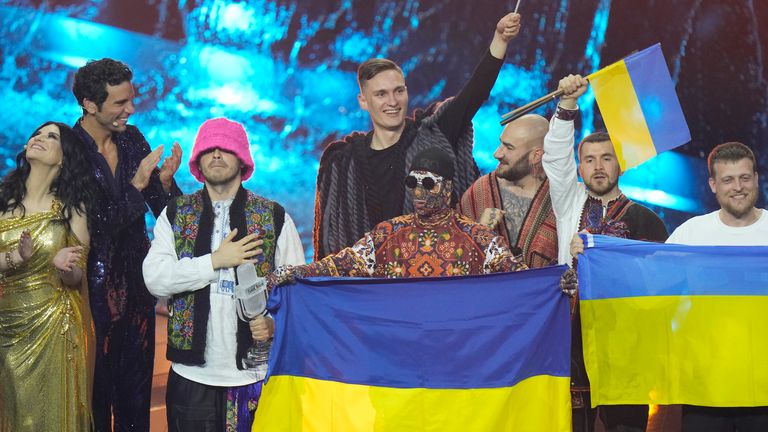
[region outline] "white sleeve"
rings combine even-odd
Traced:
[[[689,244],[688,235],[688,226],[686,221],[675,229],[665,242],[665,243],[670,244]]]
[[[564,218],[571,211],[570,207],[574,201],[574,197],[579,196],[577,169],[574,156],[574,121],[565,121],[554,116],[550,122],[550,129],[544,139],[544,154],[542,158],[542,164],[550,184],[550,194],[555,215],[560,218]]]
[[[163,297],[179,293],[201,289],[218,279],[218,271],[213,269],[210,253],[199,257],[178,259],[174,243],[174,235],[166,213],[165,208],[157,219],[154,229],[154,238],[149,251],[143,263],[143,275],[146,286],[150,293],[157,297]]]
[[[297,230],[295,224],[289,214],[286,211],[282,230],[278,236],[275,254],[275,267],[285,265],[301,265],[305,264],[304,250]]]

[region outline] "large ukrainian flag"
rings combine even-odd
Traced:
[[[685,404],[722,407],[749,406],[768,406],[768,247],[698,246],[648,243],[594,235],[589,237],[584,255],[579,257],[578,264],[584,354],[591,385],[593,406],[609,404]]]
[[[270,374],[256,413],[253,431],[442,431],[570,431],[569,352],[569,300],[561,294],[558,285],[564,266],[513,273],[483,276],[422,279],[308,279],[277,289],[271,301],[276,305],[276,335],[270,361]]]
[[[662,152],[687,143],[692,139],[659,43],[641,51],[633,54],[588,76],[595,98],[612,141],[622,170],[636,166]]]

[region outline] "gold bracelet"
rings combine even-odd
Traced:
[[[12,256],[13,251],[9,252],[6,252],[5,259],[8,269],[13,270],[15,270],[14,271],[18,269],[18,265],[13,261]]]

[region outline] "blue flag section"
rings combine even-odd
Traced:
[[[590,380],[593,405],[618,404],[684,404],[719,407],[768,406],[768,312],[768,246],[695,246],[649,243],[588,234],[584,253],[578,260],[582,330],[585,363]]]
[[[340,424],[359,430],[479,430],[508,430],[570,430],[570,394],[569,390],[570,338],[569,299],[558,289],[564,266],[510,273],[463,277],[404,279],[358,279],[316,278],[276,289],[270,301],[276,325],[268,379],[255,424],[278,430],[306,430],[308,423],[318,430],[345,430]],[[414,398],[418,399],[418,413],[414,412]]]
[[[696,295],[720,295],[725,296],[748,295],[768,295],[768,247],[760,246],[692,246],[672,244],[662,244],[630,240],[600,235],[583,235],[586,253],[579,260],[578,270],[581,300],[588,300],[629,297]]]

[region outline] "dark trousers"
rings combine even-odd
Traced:
[[[187,379],[170,370],[168,379],[166,395],[166,408],[168,427],[168,432],[217,432],[226,430],[226,414],[227,388],[204,385]]]
[[[155,308],[145,311],[138,311],[130,307],[118,321],[106,322],[94,321],[96,337],[96,353],[92,407],[96,432],[112,431],[113,422],[115,432],[148,432],[152,380],[153,374],[155,339]]]
[[[648,405],[622,405],[600,406],[596,408],[591,408],[589,393],[585,392],[583,397],[585,403],[584,407],[578,408],[574,408],[572,412],[572,418],[573,432],[594,432],[596,417],[599,417],[604,426],[605,432],[645,432],[648,420]]]
[[[648,421],[648,413],[649,409],[648,405],[612,405],[610,406],[602,406],[598,407],[598,414],[605,428],[606,432],[645,432]]]
[[[739,407],[727,408],[684,405],[682,409],[682,432],[763,432],[768,431],[768,407]]]

